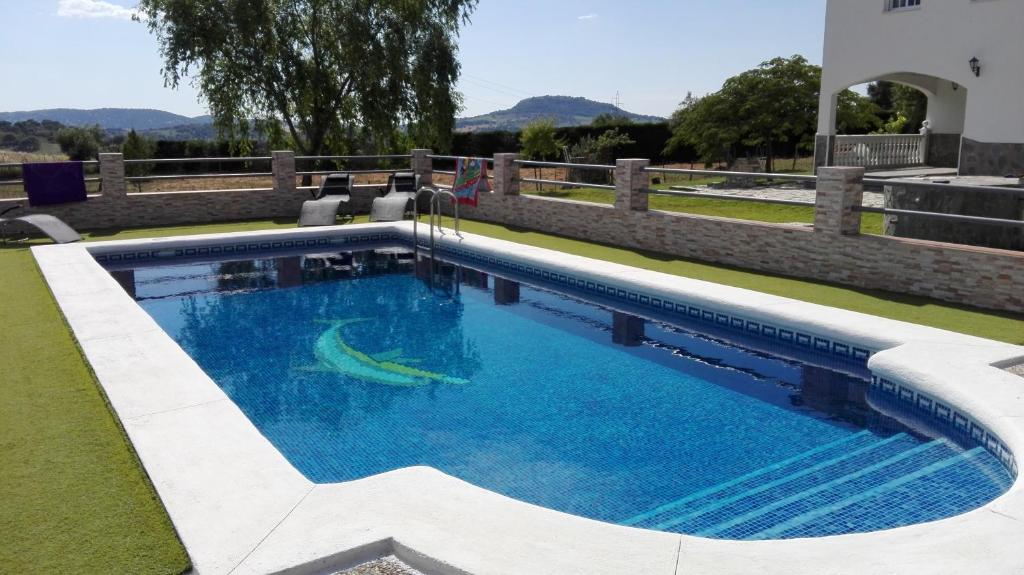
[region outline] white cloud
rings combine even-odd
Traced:
[[[597,14],[592,14],[589,14],[578,16],[577,19],[578,20],[584,21],[597,19],[600,16]]]
[[[130,20],[136,12],[134,9],[101,0],[59,0],[57,10],[57,16],[72,18],[106,18]]]

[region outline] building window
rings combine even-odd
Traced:
[[[919,8],[921,4],[921,0],[886,0],[886,11],[896,11],[914,9]]]

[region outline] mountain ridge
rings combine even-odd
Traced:
[[[138,131],[156,130],[191,125],[203,125],[213,123],[210,115],[191,117],[155,109],[143,108],[105,108],[87,109],[65,108],[52,108],[26,111],[0,112],[0,121],[15,122],[30,120],[41,121],[50,120],[69,126],[85,126],[97,124],[103,129],[112,130],[127,130],[134,129]]]
[[[180,139],[181,135],[214,137],[210,115],[191,117],[155,109],[143,108],[109,108],[90,109],[60,108],[7,112],[0,112],[0,120],[13,123],[28,120],[43,121],[50,120],[69,126],[85,126],[97,124],[105,130],[116,132],[133,129],[159,138]],[[465,132],[495,131],[499,130],[516,131],[539,119],[552,119],[558,127],[589,125],[598,115],[610,115],[623,117],[635,123],[652,123],[664,122],[665,118],[632,113],[610,104],[573,96],[541,96],[523,99],[511,108],[476,116],[456,119],[456,131]]]
[[[539,119],[552,119],[558,127],[589,125],[598,115],[612,115],[626,118],[635,123],[657,123],[664,122],[666,118],[631,113],[612,104],[599,102],[580,97],[548,95],[523,99],[511,108],[496,111],[486,114],[456,120],[456,131],[466,132],[504,130],[513,131],[521,129],[530,123]]]

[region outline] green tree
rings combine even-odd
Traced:
[[[289,145],[301,153],[313,155],[347,151],[354,127],[374,135],[378,148],[386,149],[402,125],[417,143],[444,150],[449,147],[461,96],[453,89],[461,68],[456,58],[458,28],[467,22],[478,0],[424,0],[393,2],[362,0],[141,0],[139,7],[151,32],[159,38],[166,84],[176,87],[185,76],[193,76],[222,136],[234,141],[247,141],[253,128],[265,133],[272,145]]]
[[[556,129],[553,119],[538,119],[527,125],[520,134],[520,145],[522,155],[531,160],[549,160],[557,156],[562,146],[556,136]]]
[[[532,160],[549,160],[556,157],[563,146],[556,136],[556,129],[554,121],[550,119],[538,119],[525,126],[520,135],[520,153],[526,158]],[[540,167],[534,167],[535,179],[540,179]],[[536,189],[540,191],[540,184],[536,183]]]
[[[879,81],[868,85],[868,97],[879,106],[884,125],[878,133],[889,133],[894,134],[918,132],[927,116],[928,103],[927,96],[919,90],[910,86],[887,81]]]
[[[89,127],[66,127],[59,130],[56,135],[56,140],[62,151],[72,160],[80,161],[97,159],[104,137],[103,132],[97,124]]]
[[[671,154],[686,146],[692,146],[698,155],[707,165],[720,160],[730,160],[735,152],[735,148],[742,138],[742,127],[732,118],[728,102],[719,92],[702,97],[696,97],[689,93],[672,116],[669,123],[672,130],[672,134],[666,145],[666,154]]]
[[[666,153],[673,153],[684,145],[692,146],[706,163],[732,159],[741,147],[763,149],[767,158],[766,169],[772,172],[777,147],[787,142],[797,149],[810,147],[817,124],[821,71],[820,67],[810,64],[800,55],[789,58],[777,58],[763,63],[758,67],[728,79],[719,91],[700,98],[688,94],[670,120],[673,133],[666,147]],[[868,131],[879,123],[871,113],[874,108],[866,100],[852,92],[846,90],[840,97],[839,115],[849,130]]]
[[[130,130],[121,146],[121,152],[125,160],[131,160],[150,159],[154,156],[156,145],[153,140],[144,136],[140,136],[134,129]],[[132,163],[125,166],[126,174],[130,176],[145,176],[152,172],[155,164],[149,163]],[[139,185],[141,191],[141,181]]]
[[[893,106],[894,116],[907,118],[902,133],[917,133],[927,117],[928,101],[927,96],[916,88],[896,83],[893,87]]]
[[[870,98],[849,90],[845,90],[839,94],[836,116],[836,126],[839,133],[846,134],[863,134],[868,133],[878,128],[883,124],[881,108]]]
[[[606,127],[608,128],[632,125],[633,121],[627,116],[619,114],[607,113],[602,113],[595,117],[594,117],[589,126],[596,127]]]

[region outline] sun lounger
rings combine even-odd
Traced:
[[[337,217],[344,206],[347,215],[351,215],[351,194],[355,178],[350,173],[333,173],[323,177],[319,188],[313,193],[314,199],[303,203],[300,213],[298,226],[318,226],[335,225]]]
[[[0,217],[0,226],[5,244],[7,240],[7,229],[10,224],[19,222],[37,229],[58,244],[77,242],[83,239],[76,231],[59,219],[53,216],[45,214],[31,214],[23,216],[10,218]],[[14,206],[0,212],[1,216],[22,206]]]
[[[386,195],[380,198],[375,198],[371,207],[370,222],[399,221],[412,212],[412,203],[415,199],[418,189],[419,177],[411,172],[399,172],[389,176]]]

